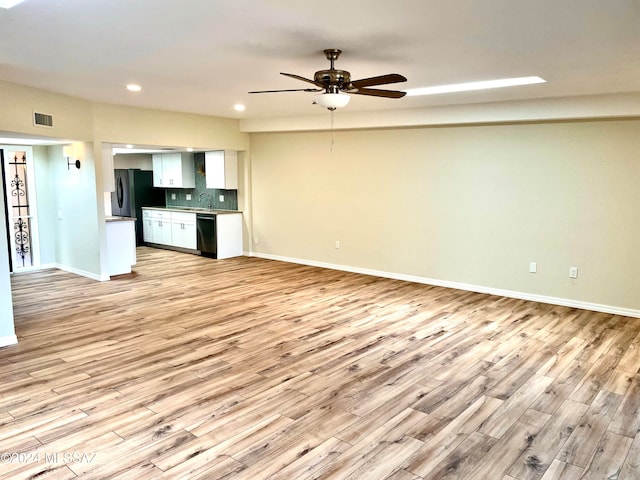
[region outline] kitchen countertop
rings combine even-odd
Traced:
[[[173,206],[169,207],[164,207],[158,206],[156,207],[142,207],[142,209],[154,210],[175,211],[189,213],[194,213],[217,214],[215,215],[224,214],[241,214],[241,211],[233,210],[212,210],[204,208],[188,207]]]
[[[106,222],[110,222],[129,221],[136,221],[136,218],[134,217],[111,216],[110,216],[106,216],[105,219]]]

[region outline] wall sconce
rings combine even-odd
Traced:
[[[76,168],[79,169],[81,168],[81,163],[79,159],[76,159],[75,162],[69,161],[70,158],[72,153],[72,149],[71,146],[64,146],[63,149],[63,154],[65,157],[67,161],[68,169],[69,171],[71,165],[75,165]]]

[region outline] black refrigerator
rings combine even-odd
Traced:
[[[116,216],[131,217],[136,217],[136,245],[139,246],[143,244],[143,234],[142,207],[155,206],[165,206],[165,194],[164,190],[153,187],[153,172],[136,169],[114,169],[115,177],[115,191],[111,193],[112,215]]]

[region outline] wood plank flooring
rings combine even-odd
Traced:
[[[448,479],[507,480],[640,479],[640,319],[623,317],[247,257],[219,261],[168,251],[140,247],[135,272],[102,283],[54,270],[12,276],[18,346],[0,349],[0,479],[338,479],[397,480]]]

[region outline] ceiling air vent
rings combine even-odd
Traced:
[[[52,115],[43,113],[35,112],[33,112],[34,124],[36,126],[40,126],[52,128],[53,126],[53,119]]]

